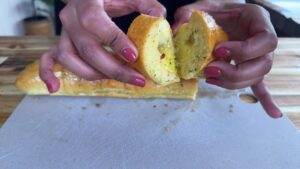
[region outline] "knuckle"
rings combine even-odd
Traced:
[[[69,54],[67,52],[59,51],[56,56],[56,60],[62,63],[66,62],[67,60],[68,62],[68,58],[70,58]]]
[[[160,7],[163,15],[166,15],[167,13],[167,9],[163,6]]]
[[[253,11],[253,12],[257,12],[268,17],[270,17],[270,13],[263,7],[261,5],[253,4],[249,4],[249,9]]]
[[[121,37],[122,39],[122,34],[119,30],[115,29],[113,29],[110,33],[110,34],[103,37],[103,39],[102,39],[104,43],[112,47],[116,47],[120,42]]]
[[[157,7],[156,6],[156,10],[158,10],[161,15],[164,16],[166,15],[167,11],[167,10],[164,6],[160,5]],[[155,9],[154,8],[154,10],[155,10]]]
[[[59,17],[62,23],[65,24],[67,21],[68,14],[67,13],[67,9],[65,8],[61,10],[59,14]]]
[[[98,17],[99,11],[100,11],[98,7],[97,7],[90,6],[86,8],[80,13],[79,18],[80,23],[84,28],[88,28],[92,26],[93,24],[94,26],[95,20],[99,19]]]
[[[270,40],[270,46],[272,50],[272,51],[276,49],[278,45],[278,38],[276,34],[272,32],[267,32],[268,34],[268,36]]]
[[[112,78],[118,81],[124,81],[124,71],[121,69],[117,69],[113,71],[112,70],[111,77]]]
[[[267,57],[264,59],[265,63],[265,72],[263,73],[267,74],[271,71],[273,63],[273,61],[272,57]]]

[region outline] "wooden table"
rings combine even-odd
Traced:
[[[24,67],[26,65],[36,59],[54,43],[58,39],[54,37],[45,38],[47,37],[0,37],[0,112],[0,126],[4,123],[24,96],[24,95],[15,88],[13,84],[17,75]],[[292,38],[281,38],[279,41],[279,46],[275,53],[275,58],[274,65],[272,70],[265,80],[275,100],[285,114],[291,119],[298,129],[300,129],[300,39]]]

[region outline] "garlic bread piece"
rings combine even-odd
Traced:
[[[181,81],[177,73],[175,56],[175,52],[173,40],[172,31],[169,24],[165,18],[161,17],[155,17],[142,14],[135,19],[131,25],[128,31],[128,36],[133,42],[136,46],[139,54],[137,62],[132,65],[142,73],[159,85],[166,85]]]
[[[197,78],[203,76],[203,71],[207,65],[213,61],[214,59],[212,52],[213,52],[214,48],[218,43],[223,42],[228,40],[227,34],[218,26],[213,18],[208,14],[204,12],[200,11],[194,11],[188,23],[186,23],[181,26],[176,34],[175,38],[176,56],[178,72],[180,78],[187,79]]]

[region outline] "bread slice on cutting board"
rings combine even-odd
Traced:
[[[164,18],[154,17],[146,15],[141,15],[135,19],[129,29],[128,34],[129,38],[134,42],[137,47],[139,54],[138,61],[134,64],[128,65],[137,69],[147,77],[146,82],[146,86],[142,88],[113,80],[87,81],[78,77],[58,64],[54,65],[54,73],[60,80],[60,90],[52,95],[73,96],[99,96],[129,98],[165,98],[188,99],[195,99],[198,89],[197,77],[201,76],[201,72],[206,65],[213,60],[212,51],[215,45],[219,42],[226,40],[227,37],[225,32],[213,22],[213,19],[203,12],[196,11],[193,14],[189,23],[185,24],[181,27],[176,35],[174,45],[170,26]],[[49,94],[45,85],[39,77],[38,61],[32,64],[27,66],[24,71],[20,73],[15,83],[17,88],[26,93],[32,95],[47,95]],[[195,72],[189,72],[191,66]],[[180,80],[181,77],[186,80]],[[191,39],[192,42],[187,42]]]
[[[189,79],[201,77],[203,76],[203,71],[206,66],[214,60],[212,53],[216,45],[221,42],[227,41],[228,37],[226,33],[217,25],[215,21],[211,16],[204,12],[200,11],[194,11],[188,23],[183,24],[179,29],[175,37],[176,56],[179,76],[183,79]]]

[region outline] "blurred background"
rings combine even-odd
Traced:
[[[64,4],[59,0],[0,0],[0,36],[30,35],[58,35],[60,32],[60,23],[58,19],[57,15]],[[246,2],[259,4],[263,6],[270,12],[272,20],[277,32],[280,37],[300,37],[300,0],[249,0]]]

